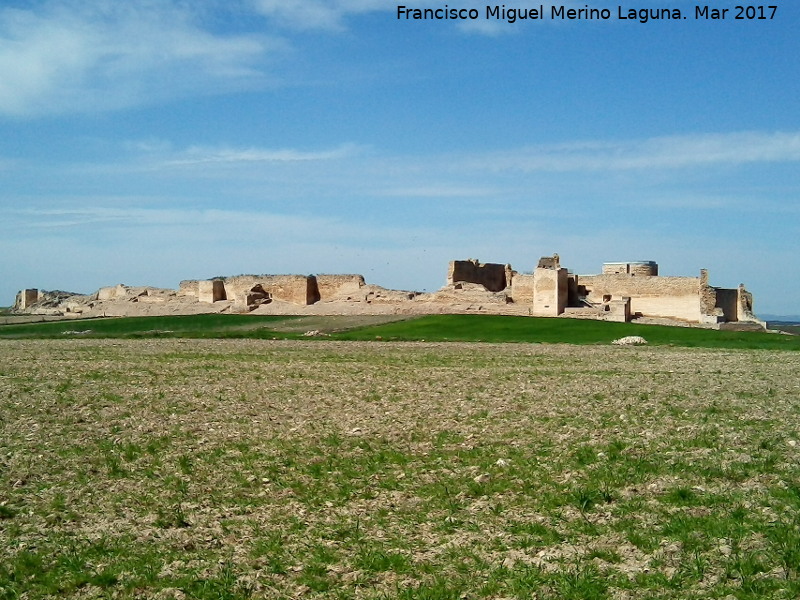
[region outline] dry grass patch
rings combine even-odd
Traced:
[[[0,597],[327,598],[725,598],[793,598],[800,594],[800,490],[798,422],[800,355],[776,352],[523,345],[187,340],[61,340],[2,342],[0,356]]]

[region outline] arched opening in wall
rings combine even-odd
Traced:
[[[606,294],[604,295],[603,296],[603,303],[606,304],[611,301],[612,297],[610,294]]]

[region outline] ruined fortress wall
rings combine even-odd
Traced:
[[[98,293],[98,300],[102,301],[114,299],[116,296],[116,286],[111,286],[109,287],[103,287],[99,288]]]
[[[667,297],[645,297],[631,298],[631,313],[647,316],[673,318],[693,322],[702,322],[702,317],[699,305],[699,300],[698,296],[671,296]]]
[[[631,262],[619,262],[603,263],[602,274],[608,275],[619,274],[623,274],[642,277],[647,276],[658,276],[658,265],[653,261],[635,261]]]
[[[737,290],[738,294],[738,304],[737,319],[738,321],[753,322],[764,324],[754,313],[754,301],[752,293],[748,292],[745,288],[743,284],[740,284]]]
[[[484,264],[474,259],[464,261],[450,261],[447,280],[448,285],[452,285],[459,282],[468,283],[474,283],[482,285],[489,291],[496,292],[504,290],[508,284],[507,279],[507,273],[509,270],[506,265],[491,263]]]
[[[608,309],[605,311],[604,320],[625,323],[631,321],[631,299],[628,297],[623,297],[620,299],[610,301],[604,308]]]
[[[199,282],[196,280],[184,280],[179,283],[179,287],[177,291],[179,296],[189,296],[197,298],[199,289]]]
[[[225,284],[221,279],[215,279],[213,280],[204,280],[198,282],[198,300],[201,302],[213,303],[219,301],[227,299],[226,295]]]
[[[127,296],[127,289],[122,283],[115,286],[103,287],[98,290],[98,300],[113,300],[123,298]]]
[[[726,321],[739,321],[739,289],[730,289],[718,288],[715,290],[716,302],[716,306],[722,310],[725,320]]]
[[[40,295],[39,290],[35,288],[21,290],[18,294],[15,303],[15,308],[22,310],[29,308],[39,300]]]
[[[366,285],[363,275],[349,274],[322,274],[315,277],[318,296],[320,301],[328,301],[336,299],[344,299],[359,294],[360,289]]]
[[[515,273],[511,280],[511,295],[512,299],[515,304],[523,304],[532,305],[534,294],[534,274],[529,274]]]
[[[534,274],[534,293],[532,314],[536,316],[557,316],[563,313],[566,307],[568,295],[568,274],[567,269],[561,268],[557,269],[537,268]]]
[[[262,289],[270,295],[272,299],[302,305],[313,304],[317,298],[316,284],[313,277],[298,275],[263,275],[259,276],[243,275],[224,279],[224,285],[227,299],[235,301],[245,297],[255,286],[260,285]]]
[[[600,304],[609,296],[615,300],[627,296],[631,298],[631,313],[657,317],[669,317],[697,322],[701,321],[701,303],[700,299],[701,279],[690,277],[632,277],[628,275],[604,275],[579,276],[579,284],[587,291],[586,299],[592,303]]]
[[[715,317],[710,321],[715,323],[719,311],[717,310],[718,302],[717,288],[712,287],[708,285],[708,271],[705,269],[701,269],[700,274],[700,311],[703,316]]]

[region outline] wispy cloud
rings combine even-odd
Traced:
[[[733,166],[748,163],[783,163],[800,161],[800,132],[729,132],[731,133],[670,136],[617,141],[600,139],[511,148],[500,151],[457,154],[436,154],[417,156],[380,156],[371,147],[354,143],[344,143],[333,148],[306,150],[287,148],[193,146],[181,151],[173,151],[171,143],[164,141],[141,144],[137,148],[157,158],[159,166],[220,165],[259,163],[278,163],[340,160],[348,164],[348,178],[356,172],[375,177],[385,182],[382,195],[432,197],[478,196],[502,193],[495,185],[476,185],[478,174],[496,172],[547,173],[652,170],[666,172],[694,167]]]
[[[548,172],[645,169],[671,169],[716,164],[737,164],[759,162],[791,162],[800,161],[800,132],[734,132],[736,133],[658,137],[641,140],[613,141],[591,141],[529,147],[516,150],[493,153],[465,159],[465,163],[472,168],[495,170],[539,171]]]
[[[539,9],[539,4],[510,5],[496,4],[504,11],[487,14],[487,3],[480,0],[453,0],[440,4],[388,3],[383,0],[251,0],[251,4],[257,12],[284,28],[298,30],[320,30],[334,32],[347,30],[347,19],[359,15],[375,12],[383,12],[391,19],[398,19],[398,6],[404,6],[409,9],[458,10],[474,10],[478,18],[454,19],[449,18],[436,21],[442,25],[455,27],[465,33],[492,36],[522,32],[525,23],[529,23],[529,19],[519,19],[519,14],[532,8]],[[585,6],[575,0],[564,0],[558,5],[573,6]],[[414,13],[404,13],[400,20],[419,21],[413,18]],[[546,2],[542,4],[544,12],[549,16],[549,12],[554,3]],[[553,23],[549,18],[542,22]],[[406,19],[406,15],[412,18]]]
[[[290,29],[303,30],[317,30],[340,31],[345,29],[345,19],[349,16],[379,11],[388,12],[392,10],[396,10],[396,6],[387,4],[384,0],[252,0],[252,4],[257,12],[275,21],[282,26]]]
[[[419,198],[465,198],[469,197],[476,198],[497,197],[502,194],[502,190],[497,188],[487,187],[473,187],[461,185],[431,185],[429,186],[414,186],[390,188],[384,191],[382,195],[390,197]]]
[[[431,228],[425,226],[411,227],[387,225],[372,230],[364,228],[362,223],[338,216],[246,209],[213,209],[192,207],[146,208],[102,205],[103,199],[97,197],[94,204],[79,208],[52,209],[46,208],[13,209],[5,212],[7,219],[0,229],[4,229],[13,237],[35,230],[51,235],[72,238],[91,232],[87,242],[92,239],[110,239],[114,247],[127,244],[126,239],[147,239],[149,245],[159,241],[173,245],[202,238],[213,245],[231,246],[268,251],[277,247],[285,249],[301,245],[380,247],[408,241],[415,236],[431,236]],[[262,244],[262,240],[270,240],[266,246]]]
[[[231,148],[191,147],[177,157],[163,162],[164,166],[182,166],[213,163],[222,164],[273,162],[292,162],[323,161],[350,158],[358,154],[360,148],[353,144],[344,144],[333,149],[316,151],[303,151],[295,149]]]
[[[115,207],[98,204],[79,208],[64,208],[58,209],[42,208],[14,209],[7,211],[7,215],[15,221],[15,227],[66,229],[87,226],[94,228],[99,225],[110,227],[117,225],[126,228],[148,226],[188,229],[209,226],[222,227],[237,227],[241,230],[243,226],[253,227],[263,232],[266,228],[273,234],[284,231],[319,225],[320,230],[329,229],[333,219],[317,218],[316,224],[298,216],[272,214],[260,212],[212,209],[180,208],[155,208]],[[107,199],[114,203],[120,199]]]
[[[578,206],[604,205],[648,207],[653,210],[676,208],[710,210],[735,207],[741,211],[786,211],[796,191],[792,167],[800,160],[800,132],[734,132],[723,134],[645,138],[621,141],[602,139],[512,148],[494,152],[404,154],[350,142],[331,146],[291,147],[201,145],[180,149],[173,141],[154,139],[122,144],[127,152],[111,153],[108,161],[48,166],[68,190],[91,177],[94,181],[136,175],[128,184],[128,194],[159,194],[161,189],[171,189],[170,198],[150,200],[155,203],[211,205],[221,201],[240,206],[270,206],[291,201],[301,205],[343,214],[355,211],[356,204],[368,212],[377,206],[376,199],[384,199],[381,215],[391,211],[404,218],[414,213],[396,209],[396,198],[415,203],[415,212],[454,209],[475,211],[478,204],[489,202],[496,208],[516,214],[573,214]],[[757,186],[741,175],[740,165],[758,165],[763,174]],[[781,189],[775,189],[767,169],[783,174]],[[53,198],[51,205],[68,206]],[[756,203],[752,198],[765,197]]]
[[[231,9],[251,19],[251,32],[224,33],[214,30],[218,20],[202,4],[175,0],[43,0],[22,8],[0,8],[0,116],[24,117],[108,111],[156,103],[186,96],[219,94],[279,84],[276,63],[302,49],[291,40],[290,31],[305,30],[339,32],[347,30],[348,19],[371,13],[385,13],[386,20],[395,18],[396,4],[389,5],[383,0],[245,0]],[[466,32],[491,35],[516,30],[504,21],[485,20],[485,7],[476,0],[453,1],[449,7],[479,7],[482,16],[477,21],[447,21]]]
[[[51,0],[26,9],[0,9],[0,114],[22,116],[117,109],[190,93],[216,93],[222,88],[245,87],[264,79],[258,65],[265,55],[280,48],[280,43],[262,36],[214,34],[202,28],[194,14],[182,5],[151,0],[132,0],[128,2]]]

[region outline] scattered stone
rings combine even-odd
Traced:
[[[484,484],[491,480],[491,476],[487,473],[482,473],[474,478],[473,481],[478,484]]]
[[[628,346],[640,345],[644,345],[648,344],[647,340],[640,336],[625,336],[627,337],[620,338],[611,342],[613,345]]]
[[[325,337],[330,335],[319,330],[311,330],[306,332],[302,335],[305,337]]]

